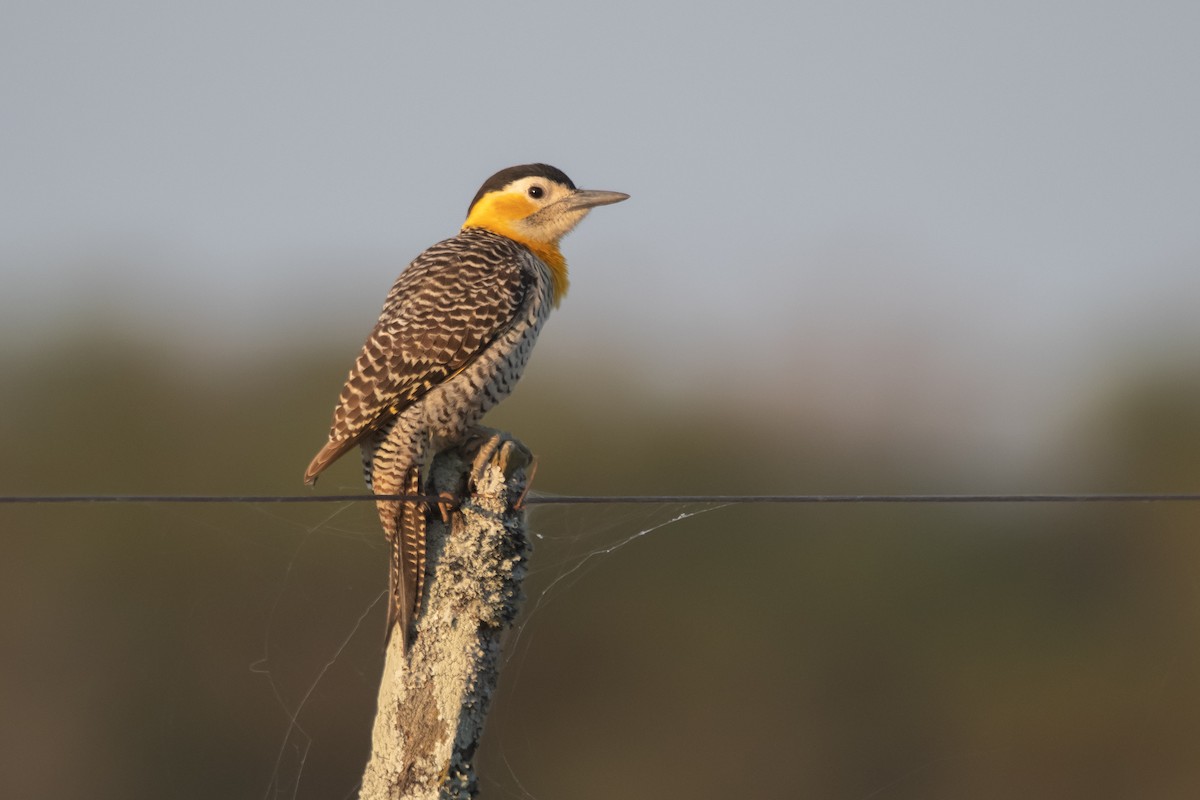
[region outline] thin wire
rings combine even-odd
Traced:
[[[524,505],[691,504],[711,503],[730,504],[941,504],[990,503],[1111,503],[1200,502],[1200,493],[1075,493],[977,494],[805,494],[783,495],[544,495],[532,494],[524,499]],[[446,502],[447,498],[439,496],[405,495],[342,494],[338,495],[255,495],[236,496],[200,495],[86,495],[0,496],[0,504],[11,505],[56,504],[140,504],[173,503],[208,504],[330,503],[390,500],[419,500],[432,503]]]

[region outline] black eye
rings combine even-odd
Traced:
[[[538,199],[544,196],[545,192],[544,188],[538,185],[536,185],[529,187],[528,194],[531,198]]]

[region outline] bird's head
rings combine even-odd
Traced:
[[[510,167],[500,171],[484,182],[470,205],[463,228],[482,228],[506,237],[525,245],[549,267],[553,286],[553,301],[556,306],[565,294],[569,285],[566,262],[559,249],[559,241],[577,225],[593,207],[619,202],[629,198],[627,194],[616,192],[578,189],[567,175],[557,168],[544,164],[529,164]]]
[[[557,248],[558,242],[580,222],[593,207],[619,202],[628,198],[627,194],[616,192],[578,189],[567,175],[557,168],[543,164],[530,164],[507,168],[490,177],[481,187],[470,205],[464,227],[483,228],[518,241],[538,251],[548,247]]]

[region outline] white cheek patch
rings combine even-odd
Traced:
[[[529,199],[538,205],[539,209],[547,206],[569,195],[571,190],[545,177],[529,176],[512,182],[505,187],[504,191],[519,194]],[[544,190],[541,198],[534,198],[529,195],[529,189],[534,186],[539,186]]]

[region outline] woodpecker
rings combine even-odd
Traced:
[[[551,310],[559,305],[568,289],[568,270],[558,244],[594,207],[627,200],[625,193],[579,189],[562,170],[540,163],[509,167],[488,178],[473,198],[460,233],[423,251],[398,277],[342,389],[326,443],[307,468],[304,482],[310,486],[329,465],[358,444],[361,449],[365,480],[372,493],[384,495],[425,495],[432,460],[439,452],[462,443],[484,414],[507,396],[522,373],[536,339]],[[424,592],[427,502],[380,500],[376,506],[390,549],[388,635],[398,626],[405,644]]]

